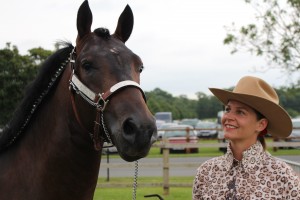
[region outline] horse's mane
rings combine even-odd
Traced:
[[[28,86],[25,93],[24,97],[15,111],[12,118],[9,122],[0,133],[0,152],[14,142],[26,128],[34,112],[42,102],[42,101],[57,85],[57,83],[60,78],[60,74],[63,72],[68,60],[69,55],[74,48],[72,44],[63,41],[64,48],[60,49],[46,59],[44,63],[42,64],[39,72],[37,76]]]

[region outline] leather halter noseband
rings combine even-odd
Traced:
[[[93,141],[96,150],[101,150],[101,143],[106,139],[100,138],[99,131],[99,126],[102,125],[105,135],[109,143],[113,145],[111,138],[105,125],[104,120],[103,113],[108,103],[110,98],[118,91],[124,88],[129,87],[133,87],[138,89],[142,94],[146,103],[146,98],[144,93],[140,86],[137,82],[130,80],[126,80],[119,82],[115,84],[107,91],[103,93],[96,93],[91,90],[85,85],[84,85],[76,75],[74,71],[75,71],[75,47],[70,55],[70,62],[72,67],[72,71],[70,79],[70,88],[78,94],[87,102],[91,105],[96,108],[96,113],[97,111],[96,118],[94,128],[94,133],[89,133]],[[80,121],[74,101],[74,97],[72,96],[72,106],[76,117],[78,122],[83,126]],[[100,122],[100,113],[101,115],[101,125]]]

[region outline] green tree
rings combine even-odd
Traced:
[[[44,61],[54,52],[52,51],[43,49],[42,47],[37,47],[39,48],[33,48],[29,50],[28,49],[29,55],[30,59],[31,57],[32,62],[33,62],[37,65],[41,64]]]
[[[165,111],[170,111],[172,110],[172,106],[171,105],[173,100],[173,96],[167,92],[160,89],[159,88],[155,88],[154,90],[150,92],[146,92],[146,94],[148,101],[148,105],[152,113],[160,112]]]
[[[196,109],[198,118],[201,119],[212,118],[216,118],[218,112],[223,109],[221,102],[214,96],[208,95],[204,94],[206,93],[198,92],[197,95],[198,99]]]
[[[232,49],[231,53],[235,53],[239,51],[248,51],[255,55],[265,57],[269,64],[270,65],[264,69],[277,68],[285,71],[287,75],[300,69],[300,0],[288,0],[284,1],[274,0],[246,0],[244,1],[254,7],[256,14],[256,22],[236,28],[234,22],[231,27],[227,27],[227,35],[223,41],[225,45],[230,45]]]
[[[288,88],[286,87],[282,87],[278,89],[276,89],[277,95],[278,93],[280,103],[288,112],[291,116],[291,117],[295,117],[300,116],[300,100],[299,102],[300,96],[300,87],[298,86],[293,86]]]
[[[195,107],[196,109],[197,100],[189,99],[184,95],[180,95],[179,97],[175,97],[173,103],[173,105],[177,111],[177,119],[192,118],[198,118],[197,113]]]
[[[17,105],[20,101],[24,94],[25,87],[33,80],[37,73],[38,69],[38,64],[44,61],[46,57],[50,55],[50,51],[40,48],[30,49],[28,55],[20,55],[19,51],[17,47],[8,43],[7,43],[5,48],[0,49],[0,126],[2,126],[8,122],[12,115]]]
[[[174,119],[193,118],[197,118],[197,114],[195,109],[197,100],[193,100],[189,99],[184,95],[178,96],[180,97],[175,97],[171,94],[156,87],[153,91],[147,92],[146,93],[147,98],[148,106],[151,112],[154,114],[157,112],[172,112],[173,118]]]

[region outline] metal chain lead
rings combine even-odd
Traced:
[[[107,138],[109,143],[112,145],[113,145],[112,141],[109,134],[104,122],[103,112],[101,112],[101,121],[103,129]]]
[[[133,186],[133,194],[132,199],[135,200],[136,200],[137,183],[138,175],[138,160],[136,160],[135,163],[134,177]]]

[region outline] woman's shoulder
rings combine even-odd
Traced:
[[[262,157],[262,161],[264,165],[270,165],[274,171],[275,170],[278,169],[282,167],[287,168],[285,167],[290,168],[290,166],[283,160],[279,158],[272,156],[269,152],[265,152],[264,156]]]
[[[294,177],[295,175],[298,179],[299,178],[296,174],[292,167],[285,161],[279,158],[273,156],[267,153],[266,152],[265,157],[263,160],[263,164],[270,169],[273,173],[277,173],[278,175],[287,176],[289,177],[290,176]]]
[[[226,165],[226,159],[224,155],[221,156],[215,157],[214,157],[207,160],[203,163],[202,163],[198,169],[199,171],[199,169],[210,168],[218,166]]]

